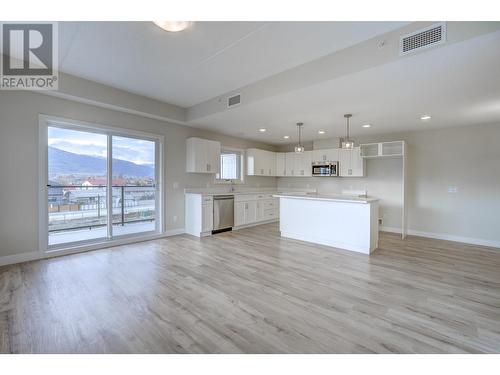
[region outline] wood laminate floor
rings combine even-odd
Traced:
[[[184,235],[97,251],[4,267],[0,268],[0,352],[13,353],[361,353],[453,353],[500,352],[500,250],[416,237],[401,240],[397,235],[381,234],[380,249],[370,256],[281,238],[275,223],[201,239]]]

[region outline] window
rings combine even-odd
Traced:
[[[44,195],[42,199],[44,241],[42,245],[44,249],[52,250],[74,246],[97,241],[109,241],[120,237],[158,233],[162,230],[160,226],[161,208],[159,195],[161,137],[142,133],[98,126],[69,123],[47,119],[41,128],[41,160],[45,160],[42,171],[41,187]]]
[[[224,148],[221,149],[220,162],[220,173],[216,173],[216,183],[243,183],[243,151],[241,150]]]

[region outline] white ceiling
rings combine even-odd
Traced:
[[[191,28],[180,33],[167,33],[150,22],[59,22],[60,70],[73,75],[184,107],[190,106],[347,47],[404,26],[408,22],[195,22]]]
[[[302,89],[285,93],[214,114],[194,122],[197,127],[208,128],[231,135],[278,144],[296,140],[296,122],[304,121],[303,140],[311,140],[344,135],[346,122],[342,115],[347,112],[353,113],[351,135],[385,133],[399,131],[500,122],[500,44],[500,32],[495,32],[405,58],[401,58],[393,62]],[[422,114],[432,114],[432,119],[425,123],[419,119]],[[366,122],[374,125],[369,129],[360,128]],[[262,127],[269,129],[265,134],[257,131]],[[326,134],[322,136],[317,133],[321,129],[326,130]],[[284,140],[283,135],[291,135],[290,140]]]

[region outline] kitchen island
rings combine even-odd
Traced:
[[[378,247],[378,198],[365,198],[354,196],[309,194],[305,195],[295,194],[277,194],[273,196],[280,198],[280,228],[281,236],[299,240],[321,244],[347,250],[369,254]]]

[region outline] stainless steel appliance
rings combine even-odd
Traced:
[[[213,197],[213,234],[225,231],[232,230],[232,226],[234,225],[234,195],[217,195]]]
[[[313,162],[312,165],[312,176],[338,176],[338,162],[336,161],[330,161],[328,162]]]

